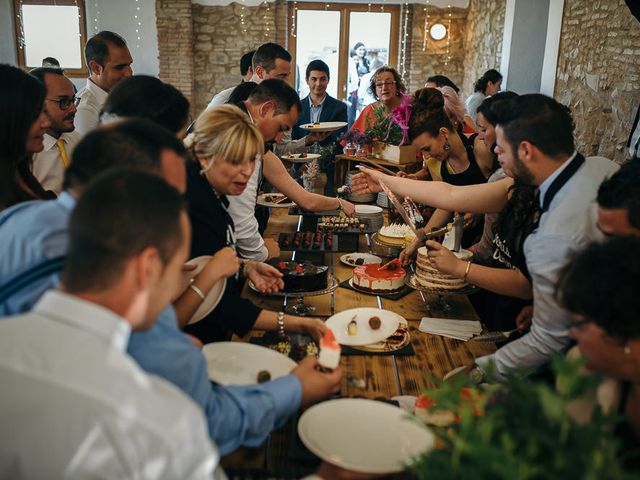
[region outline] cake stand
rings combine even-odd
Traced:
[[[333,275],[330,275],[328,279],[328,284],[327,288],[321,290],[305,292],[286,292],[282,291],[270,293],[265,293],[258,291],[252,281],[249,281],[249,287],[256,292],[262,295],[278,297],[285,297],[285,303],[287,298],[291,297],[296,299],[295,303],[285,305],[284,312],[292,315],[301,316],[309,315],[315,311],[316,307],[304,304],[304,297],[309,296],[318,296],[333,292],[337,288],[339,284]]]
[[[426,293],[439,296],[436,301],[426,304],[427,311],[431,314],[444,314],[455,315],[459,313],[457,308],[447,301],[448,297],[459,296],[464,296],[475,293],[480,289],[476,286],[470,285],[464,288],[456,290],[449,290],[426,287],[416,282],[415,277],[415,273],[411,274],[408,274],[405,280],[406,285],[420,292]]]
[[[385,254],[379,253],[384,256],[397,258],[402,250],[407,246],[405,245],[401,245],[393,244],[382,241],[379,237],[377,232],[371,235],[371,239],[377,246],[386,248]]]

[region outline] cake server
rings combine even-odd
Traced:
[[[379,183],[383,190],[386,194],[389,199],[393,204],[402,218],[405,222],[413,231],[417,238],[420,238],[418,231],[415,224],[408,213],[405,208],[395,195],[386,185],[381,179]]]
[[[463,233],[464,225],[464,218],[462,214],[454,213],[454,218],[451,229],[446,235],[444,240],[442,244],[447,248],[452,251],[456,252],[460,251],[462,237]]]
[[[517,328],[509,331],[501,331],[491,332],[479,335],[472,338],[472,340],[479,342],[494,343],[499,343],[505,341],[514,333],[518,331]]]

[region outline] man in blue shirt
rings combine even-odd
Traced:
[[[3,315],[19,313],[29,310],[46,290],[57,287],[59,267],[40,276],[36,269],[45,262],[64,258],[68,244],[67,222],[78,197],[87,183],[100,173],[114,166],[134,166],[160,174],[182,193],[186,187],[186,176],[183,163],[184,147],[171,133],[147,121],[130,120],[112,127],[92,132],[81,141],[74,152],[71,167],[66,171],[64,191],[57,200],[25,202],[0,213],[0,291],[29,275],[29,287],[18,291],[7,301],[2,301]],[[127,352],[148,372],[162,377],[176,385],[197,402],[205,412],[210,435],[223,455],[242,445],[257,446],[263,442],[271,430],[282,425],[301,405],[322,399],[338,388],[342,372],[338,369],[329,375],[315,371],[316,359],[308,359],[287,376],[263,384],[244,387],[215,387],[208,381],[205,357],[178,328],[174,309],[170,307],[164,311],[150,330],[132,334]]]
[[[319,122],[347,122],[347,109],[346,104],[328,95],[327,88],[330,78],[329,66],[323,61],[318,59],[310,62],[307,67],[305,78],[310,90],[309,95],[301,100],[302,108],[298,121],[291,132],[294,140],[303,138],[309,133],[299,127],[302,125]],[[334,174],[334,161],[332,157],[322,166],[327,175],[327,183],[323,194],[329,196],[335,195]],[[345,131],[346,127],[335,131],[319,142],[321,146],[337,145],[338,136]]]

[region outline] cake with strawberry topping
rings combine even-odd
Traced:
[[[402,267],[398,259],[394,260],[383,266],[379,263],[358,266],[354,269],[353,274],[352,282],[355,288],[368,292],[385,294],[399,292],[404,288],[405,284],[406,272]]]
[[[300,263],[291,261],[276,261],[270,263],[283,274],[284,288],[284,292],[310,292],[322,290],[327,288],[328,267],[324,266],[317,266],[309,262]]]
[[[331,329],[327,329],[323,337],[320,342],[320,348],[318,362],[321,367],[331,370],[337,368],[340,362],[341,348],[335,337],[333,332]]]

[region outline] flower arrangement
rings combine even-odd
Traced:
[[[383,105],[373,108],[373,118],[369,118],[366,123],[366,134],[375,141],[383,142],[388,144],[402,146],[410,143],[408,134],[409,128],[409,121],[412,109],[409,97],[403,94],[403,98],[402,103],[389,114],[385,110]]]
[[[301,176],[305,190],[309,191],[313,191],[314,185],[320,171],[318,160],[319,159],[315,159],[305,165],[305,168]]]

